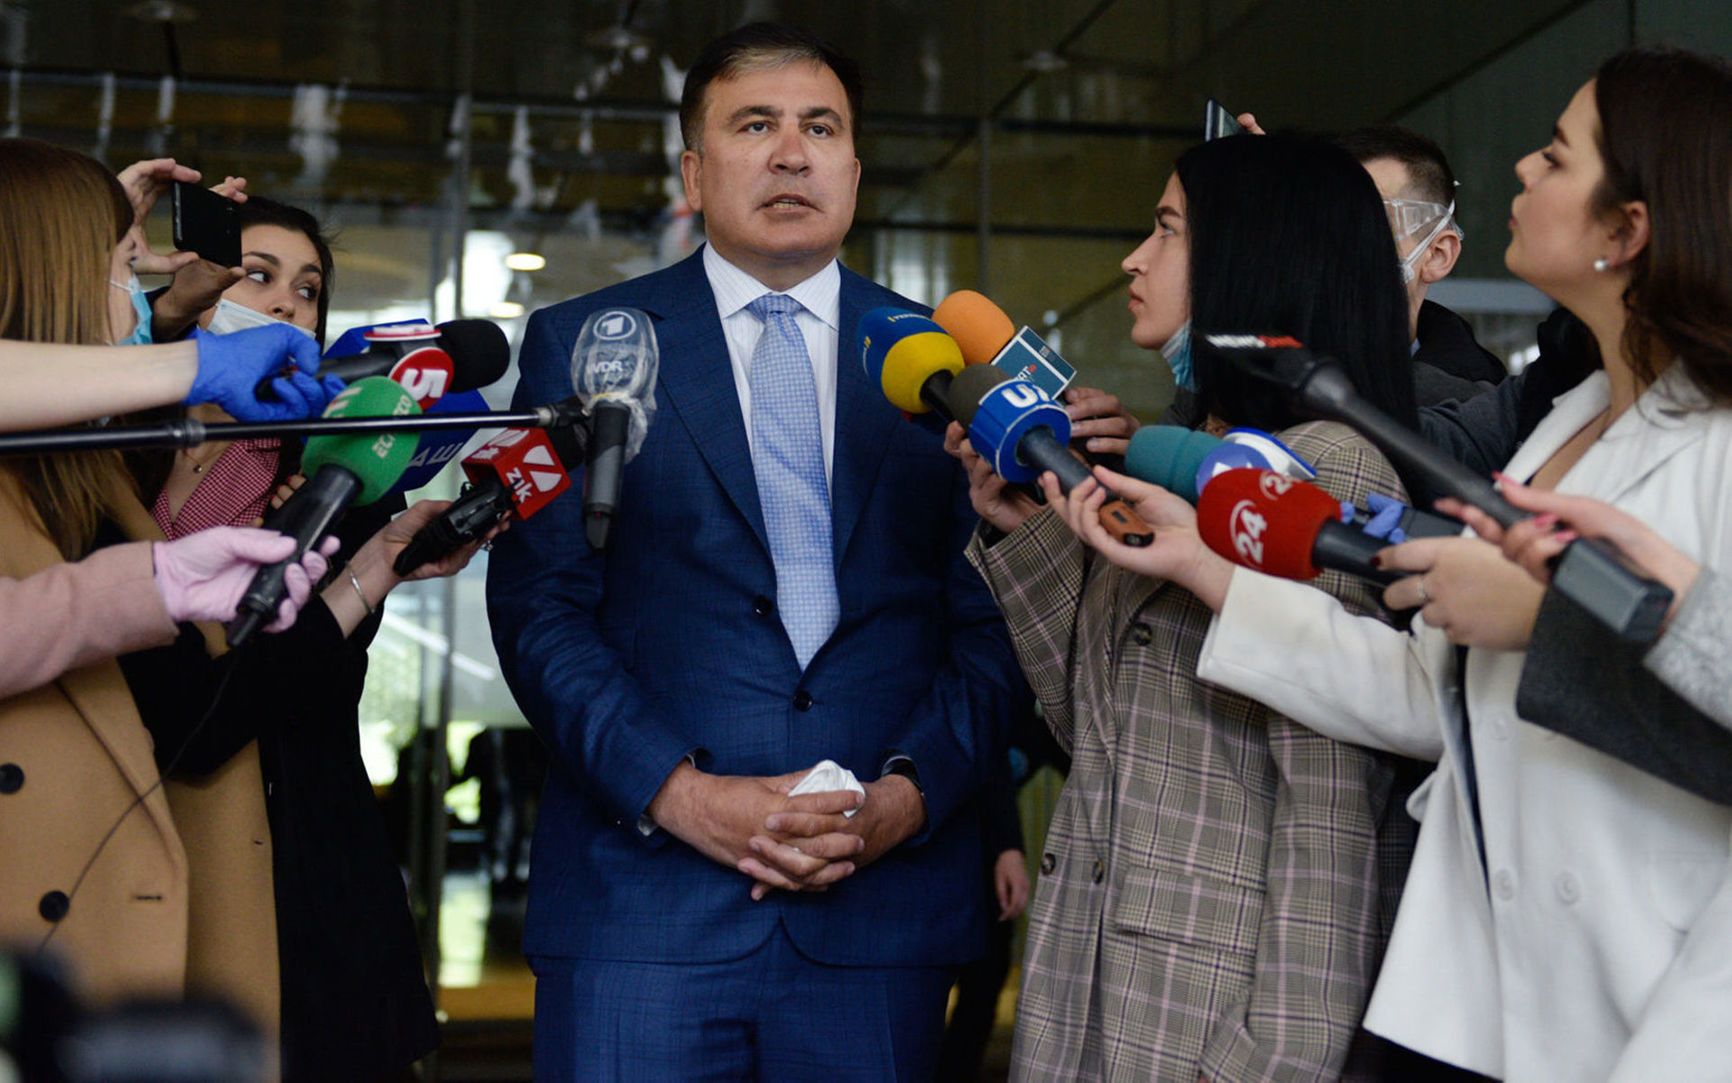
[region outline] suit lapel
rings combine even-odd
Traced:
[[[645,300],[651,310],[667,314],[656,329],[660,356],[659,383],[717,481],[751,527],[766,554],[769,549],[744,422],[721,324],[703,267],[701,250],[675,267],[664,291]]]
[[[1585,494],[1612,503],[1704,434],[1701,426],[1690,424],[1689,418],[1702,407],[1704,399],[1675,365],[1608,429],[1558,485],[1560,492]],[[1546,416],[1510,462],[1504,473],[1526,482],[1577,433],[1603,411],[1609,402],[1606,376],[1598,372],[1573,391],[1560,398],[1552,412]]]
[[[1609,428],[1589,455],[1601,450],[1591,468],[1566,477],[1559,489],[1565,492],[1578,492],[1614,503],[1664,465],[1671,458],[1704,437],[1705,427],[1691,422],[1710,404],[1685,374],[1681,366],[1674,363],[1646,393]]]
[[[832,475],[833,552],[838,573],[851,537],[873,487],[894,426],[902,421],[898,413],[866,379],[855,346],[856,329],[865,309],[865,282],[843,267],[839,306],[835,433]]]
[[[1606,408],[1608,400],[1607,382],[1603,372],[1596,372],[1575,389],[1560,397],[1504,468],[1503,474],[1525,483],[1578,432]]]

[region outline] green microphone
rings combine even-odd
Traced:
[[[272,620],[287,595],[285,571],[325,536],[334,520],[352,505],[365,505],[382,497],[406,470],[415,453],[420,437],[412,433],[366,433],[351,435],[317,436],[308,440],[302,459],[302,472],[309,480],[279,508],[267,514],[263,526],[293,537],[298,545],[288,559],[260,568],[237,607],[237,617],[226,627],[231,648],[239,648],[262,626]],[[385,376],[374,376],[355,381],[331,401],[324,414],[324,418],[400,417],[422,413],[414,395]]]

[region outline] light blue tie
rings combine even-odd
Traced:
[[[754,300],[747,308],[765,324],[750,363],[752,457],[759,496],[777,579],[777,608],[803,671],[837,625],[839,609],[833,562],[831,513],[814,376],[805,341],[793,315],[802,307],[792,297],[771,293]]]

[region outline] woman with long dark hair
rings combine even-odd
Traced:
[[[1716,1025],[1732,1008],[1724,961],[1732,955],[1732,882],[1727,879],[1732,810],[1523,720],[1516,697],[1543,588],[1490,544],[1472,536],[1411,542],[1383,553],[1384,565],[1414,573],[1387,589],[1390,605],[1421,608],[1411,637],[1343,612],[1337,601],[1302,585],[1235,570],[1202,548],[1175,514],[1159,558],[1131,557],[1102,539],[1099,552],[1180,582],[1219,612],[1200,660],[1199,676],[1274,704],[1323,734],[1438,760],[1438,769],[1410,806],[1423,826],[1394,936],[1366,1020],[1371,1031],[1479,1073],[1515,1080],[1710,1078],[1725,1074]],[[1732,561],[1732,64],[1679,51],[1641,49],[1616,55],[1572,98],[1545,147],[1520,161],[1506,264],[1575,314],[1591,331],[1603,368],[1557,401],[1503,471],[1532,488],[1597,498],[1645,522],[1684,556],[1716,569]],[[1172,510],[1162,495],[1133,485],[1138,503]]]
[[[402,581],[391,565],[408,540],[447,505],[423,500],[394,520],[404,498],[390,496],[349,510],[333,529],[340,543],[323,587],[292,633],[229,657],[217,629],[186,628],[173,646],[122,657],[121,664],[165,766],[175,758],[169,793],[193,860],[194,901],[219,896],[250,919],[245,933],[194,922],[189,933],[189,983],[240,1001],[280,1032],[284,1080],[397,1078],[437,1043],[437,1027],[404,887],[362,759],[357,721],[371,642],[381,625],[385,596]],[[242,273],[210,308],[192,317],[210,334],[224,335],[257,324],[288,323],[322,344],[335,271],[331,245],[318,218],[303,210],[253,195],[240,208]],[[274,440],[242,441],[136,464],[156,523],[171,538],[260,517],[299,474],[300,444]],[[408,578],[456,574],[477,550],[473,544]],[[216,713],[201,726],[204,707],[227,680]],[[225,418],[205,407],[207,422]]]
[[[1212,1080],[1334,1077],[1344,1069],[1378,962],[1405,849],[1392,800],[1396,769],[1389,758],[1319,736],[1251,699],[1211,689],[1193,676],[1210,611],[1187,592],[1094,558],[1058,513],[1012,497],[964,442],[958,449],[971,474],[972,497],[986,524],[969,551],[997,597],[1048,724],[1074,761],[1047,836],[1030,924],[1013,1058],[1013,1078]],[[1341,359],[1363,394],[1405,420],[1414,417],[1404,301],[1383,209],[1371,180],[1347,154],[1326,144],[1291,138],[1243,136],[1205,144],[1183,154],[1157,205],[1155,232],[1126,260],[1135,343],[1165,353],[1179,383],[1193,385],[1214,426],[1237,425],[1270,429],[1317,468],[1318,482],[1342,500],[1403,493],[1399,478],[1379,453],[1343,425],[1301,422],[1276,395],[1240,377],[1198,344],[1202,332],[1252,329],[1288,332]],[[1375,594],[1364,585],[1330,574],[1321,583],[1359,613],[1375,610]]]

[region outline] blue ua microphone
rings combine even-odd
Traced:
[[[952,380],[949,398],[956,420],[968,429],[970,444],[1008,482],[1033,482],[1044,470],[1053,472],[1062,491],[1067,492],[1091,477],[1091,470],[1068,450],[1071,424],[1068,415],[1039,385],[1013,377],[992,365],[968,366]],[[1110,490],[1100,511],[1101,525],[1126,546],[1143,547],[1152,543],[1155,532]]]

